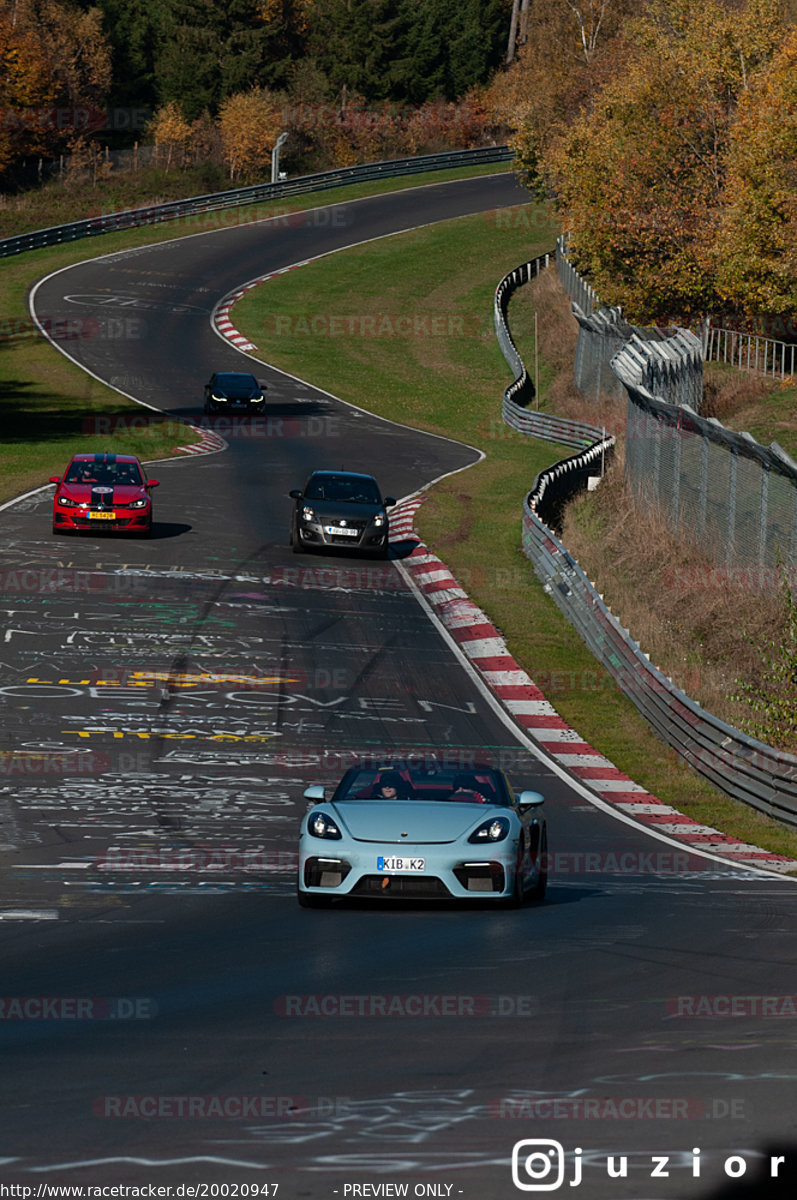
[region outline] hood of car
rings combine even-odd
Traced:
[[[401,802],[356,800],[341,802],[334,806],[346,828],[354,839],[362,841],[408,845],[415,843],[444,843],[456,841],[498,809],[481,804],[446,801],[426,802],[413,800]]]
[[[367,520],[384,511],[383,506],[379,504],[328,500],[318,500],[304,499],[301,505],[306,505],[314,510],[317,515],[325,519],[335,518],[348,521]]]
[[[70,483],[61,485],[58,489],[58,495],[67,497],[78,503],[103,504],[125,504],[143,496],[147,496],[146,490],[143,486],[130,484],[120,485],[81,483]]]
[[[249,384],[243,384],[221,385],[214,385],[210,391],[213,395],[230,399],[253,399],[258,398],[263,394],[259,387]]]

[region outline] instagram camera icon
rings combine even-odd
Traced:
[[[512,1155],[512,1172],[513,1182],[518,1189],[529,1192],[553,1191],[561,1187],[564,1180],[564,1147],[555,1139],[524,1139],[514,1145]]]

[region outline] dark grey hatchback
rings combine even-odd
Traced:
[[[294,489],[289,494],[295,501],[290,528],[290,542],[295,554],[307,550],[329,548],[366,551],[378,557],[388,557],[388,518],[386,509],[397,502],[391,497],[382,497],[375,479],[370,475],[345,471],[319,470],[311,474],[302,490]]]

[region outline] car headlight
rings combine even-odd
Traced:
[[[495,817],[484,821],[468,838],[469,843],[493,843],[503,840],[508,836],[510,829],[510,823],[506,817]]]
[[[374,526],[379,527],[383,526],[385,523],[385,515],[380,513],[375,516],[373,520]]]
[[[264,398],[262,394],[258,394],[249,398],[253,402],[262,402]]]
[[[213,393],[212,396],[213,401],[220,402],[226,402],[227,398],[226,396],[216,395],[218,394]]]
[[[315,520],[315,514],[313,509],[309,506],[305,505],[302,510],[302,518],[304,521],[311,522]]]
[[[58,504],[67,507],[76,507],[80,506],[80,502],[74,500],[68,497],[64,496],[60,496],[58,499]]]
[[[312,814],[308,817],[308,831],[312,836],[324,839],[340,840],[342,836],[340,830],[332,818],[326,813],[322,811]]]
[[[133,508],[141,508],[145,507],[149,503],[148,498],[142,497],[130,502],[128,507]]]

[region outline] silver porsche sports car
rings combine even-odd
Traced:
[[[501,770],[478,762],[466,770],[393,761],[385,766],[354,766],[346,772],[330,796],[322,785],[310,786],[303,795],[312,803],[301,824],[297,888],[302,907],[322,907],[336,897],[392,899],[480,900],[517,906],[527,897],[542,900],[546,887],[547,838],[541,793],[526,790],[515,796]]]

